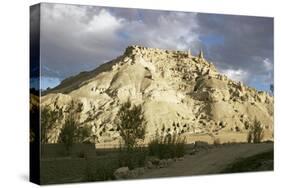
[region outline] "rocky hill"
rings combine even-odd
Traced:
[[[52,109],[66,109],[68,104],[73,100],[82,106],[81,110],[80,121],[81,126],[89,125],[93,126],[92,132],[97,136],[99,142],[108,142],[118,139],[119,135],[114,120],[121,104],[129,100],[134,104],[138,105],[142,105],[143,113],[147,127],[147,138],[155,134],[156,130],[160,129],[164,126],[168,129],[170,133],[176,132],[188,135],[200,135],[207,134],[213,137],[222,134],[229,134],[233,135],[241,133],[246,133],[248,128],[256,117],[262,124],[267,132],[265,140],[273,138],[273,97],[266,92],[258,91],[243,84],[243,83],[231,80],[226,76],[219,73],[213,64],[204,59],[202,51],[198,56],[193,56],[190,52],[178,51],[173,51],[137,46],[129,46],[121,56],[109,62],[104,64],[92,71],[80,73],[76,76],[65,79],[59,86],[45,92],[41,99],[41,106],[49,105]],[[62,125],[58,125],[51,133],[50,143],[56,143]],[[245,141],[237,136],[238,141]]]

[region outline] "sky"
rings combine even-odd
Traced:
[[[82,71],[89,71],[94,69],[100,65],[121,55],[127,46],[132,45],[142,45],[147,47],[151,47],[175,50],[186,50],[191,49],[193,54],[197,54],[201,48],[204,52],[204,55],[207,60],[213,62],[220,72],[237,81],[241,81],[246,84],[259,90],[269,91],[269,86],[273,81],[273,70],[274,66],[273,51],[273,18],[264,17],[240,16],[213,14],[152,10],[118,8],[87,6],[56,4],[47,4],[41,4],[41,13],[40,17],[41,25],[40,35],[41,85],[41,89],[45,89],[48,87],[54,87],[67,77],[75,75]]]

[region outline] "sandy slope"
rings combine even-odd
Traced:
[[[199,175],[219,173],[221,171],[228,165],[232,163],[237,159],[243,157],[247,157],[251,156],[268,151],[273,149],[273,144],[237,144],[233,145],[229,145],[223,146],[208,150],[203,151],[194,155],[186,155],[183,161],[179,161],[174,163],[170,166],[168,168],[164,168],[149,170],[143,175],[138,178],[150,178],[161,177],[182,176]]]

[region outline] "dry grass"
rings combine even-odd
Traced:
[[[162,136],[164,135],[158,136],[160,135],[156,134],[154,139],[148,144],[148,149],[149,155],[158,157],[159,159],[163,159],[179,157],[183,157],[185,154],[185,150],[186,138],[177,134]]]

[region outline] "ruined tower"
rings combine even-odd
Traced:
[[[192,54],[191,55],[191,51],[192,50],[188,49],[188,53],[187,54],[188,58],[191,58]]]
[[[204,59],[204,57],[202,49],[201,49],[198,56],[199,58],[200,59]]]

